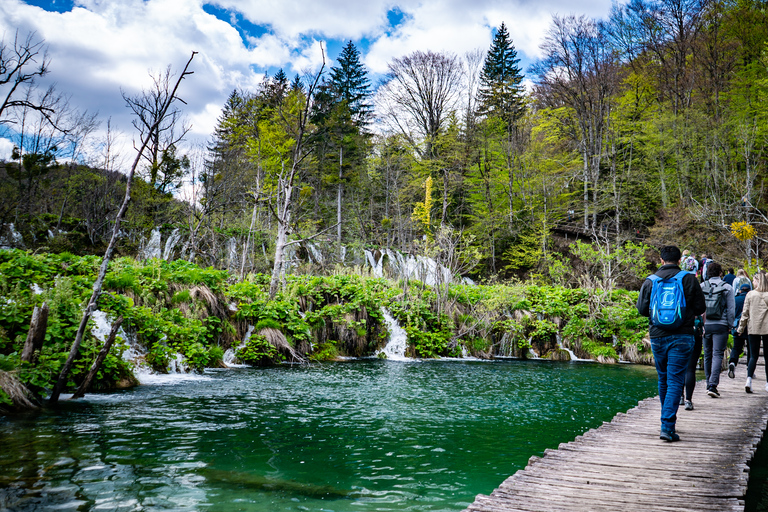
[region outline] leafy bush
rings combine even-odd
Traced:
[[[273,364],[276,362],[284,360],[284,358],[273,345],[268,342],[265,336],[258,334],[253,334],[246,342],[244,346],[236,350],[236,357],[245,363],[257,366],[263,366]]]

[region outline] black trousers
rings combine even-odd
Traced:
[[[684,389],[685,399],[690,401],[692,398],[696,383],[696,368],[702,352],[702,345],[703,337],[701,333],[697,330],[694,336],[695,343],[689,359],[685,377],[685,382]]]
[[[734,345],[729,358],[729,364],[734,362],[734,365],[738,365],[739,360],[746,343],[747,352],[747,356],[749,359],[749,351],[748,336],[746,333],[740,336],[739,336],[734,329],[732,333],[733,335]]]
[[[762,343],[764,362],[766,361],[766,354],[768,354],[768,334],[754,335],[749,333],[748,337],[749,347],[748,377],[754,377],[754,373],[759,355],[761,342]],[[768,381],[768,364],[765,365],[766,378]]]

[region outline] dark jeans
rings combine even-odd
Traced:
[[[692,400],[692,396],[695,389],[696,381],[696,370],[702,350],[702,335],[694,335],[694,346],[688,361],[685,378],[685,382],[684,391],[686,400]]]
[[[768,354],[768,334],[757,335],[749,334],[748,336],[749,348],[749,358],[747,372],[748,370],[748,377],[754,377],[754,373],[759,355],[761,342],[763,349],[764,362],[768,361],[766,354]],[[768,381],[768,363],[766,363],[765,370],[766,374],[766,378]]]
[[[728,339],[729,331],[728,327],[722,324],[710,324],[705,326],[705,333],[703,337],[704,365],[705,375],[708,389],[719,385],[720,374],[722,370],[722,364],[724,353]]]
[[[684,383],[686,370],[691,352],[695,343],[693,335],[671,335],[658,338],[651,338],[651,344],[658,376],[658,386],[661,405],[661,431],[675,431],[676,416]]]
[[[734,341],[734,345],[729,357],[729,364],[732,363],[737,366],[743,350],[746,344],[748,359],[749,357],[750,349],[747,340],[748,338],[746,334],[739,336],[734,329],[732,332]]]

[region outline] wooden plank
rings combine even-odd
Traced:
[[[622,510],[650,510],[666,512],[709,511],[743,511],[750,461],[762,439],[768,418],[768,398],[758,372],[753,380],[755,393],[745,394],[746,364],[740,364],[736,370],[737,378],[730,379],[723,373],[718,387],[722,398],[714,399],[707,396],[704,384],[700,381],[694,391],[694,411],[679,410],[677,428],[681,442],[667,443],[659,439],[660,402],[657,397],[643,400],[634,408],[554,449],[546,449],[542,457],[531,457],[527,466],[508,478],[489,495],[478,495],[466,511],[483,512],[578,512],[582,511],[603,512]]]

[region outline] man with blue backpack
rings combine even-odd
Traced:
[[[680,440],[675,427],[689,356],[694,346],[694,318],[707,310],[702,289],[695,275],[679,268],[681,253],[677,246],[664,246],[660,251],[662,265],[656,273],[648,277],[642,286],[637,303],[638,312],[650,320],[649,332],[658,378],[658,386],[661,405],[661,426],[660,439],[671,442]]]

